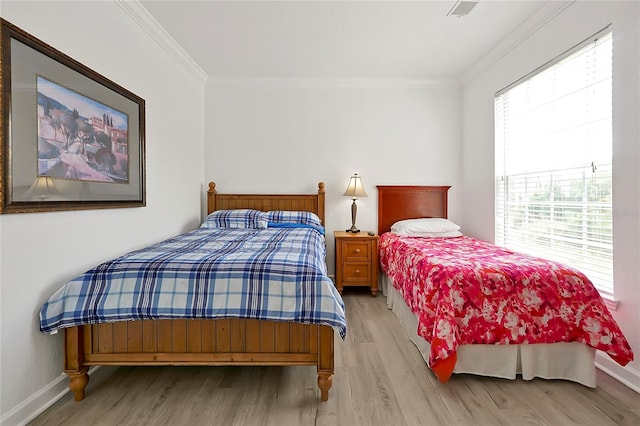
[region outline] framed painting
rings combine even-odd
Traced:
[[[0,129],[0,213],[15,213],[145,206],[145,101],[136,95],[10,23],[0,18],[0,115],[2,122]]]

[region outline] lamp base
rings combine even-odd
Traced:
[[[356,220],[357,210],[356,199],[354,196],[353,201],[351,207],[351,213],[352,223],[351,228],[346,230],[346,232],[355,233],[359,233],[360,231],[356,226]]]

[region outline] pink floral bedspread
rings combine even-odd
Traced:
[[[402,294],[408,306],[418,316],[418,334],[431,343],[431,350],[429,364],[441,381],[447,381],[455,365],[457,347],[464,344],[505,344],[579,342],[603,351],[622,366],[633,360],[633,351],[594,286],[584,274],[558,263],[522,254],[465,236],[454,238],[422,238],[400,237],[387,232],[380,237],[379,251],[382,270],[392,279],[394,287]]]

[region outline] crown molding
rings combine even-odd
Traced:
[[[466,85],[499,61],[510,52],[529,38],[575,2],[575,0],[569,1],[548,1],[530,18],[522,25],[508,36],[499,44],[486,55],[472,66],[469,70],[460,77],[460,81],[462,85]]]
[[[208,80],[208,84],[213,87],[240,88],[290,88],[345,89],[408,89],[431,88],[456,88],[461,86],[457,79],[413,79],[391,78],[323,78],[301,77],[245,77],[219,78],[213,77]]]
[[[166,51],[179,64],[204,85],[210,77],[170,35],[146,9],[140,4],[138,0],[114,0],[112,1],[125,12],[146,32],[150,35],[152,39]]]

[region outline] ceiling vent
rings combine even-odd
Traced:
[[[459,17],[466,16],[476,5],[479,1],[467,1],[457,0],[453,6],[446,15],[449,16],[455,16]]]

